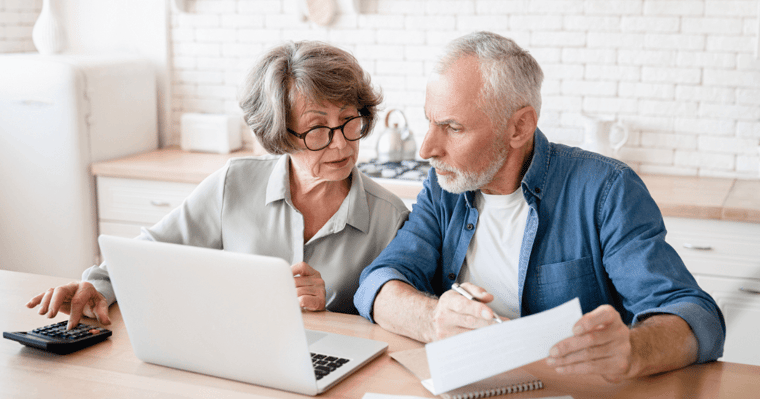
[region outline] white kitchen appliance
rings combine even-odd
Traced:
[[[73,278],[79,278],[82,271],[98,261],[95,182],[89,171],[90,163],[156,149],[158,144],[157,125],[156,76],[149,61],[126,56],[0,54],[0,269],[20,271]]]

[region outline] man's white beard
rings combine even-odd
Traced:
[[[429,159],[430,163],[437,171],[440,170],[451,172],[451,174],[446,176],[437,174],[439,185],[446,191],[454,194],[458,194],[479,189],[491,182],[496,174],[502,167],[506,161],[508,151],[503,147],[499,148],[495,142],[494,145],[489,151],[491,159],[487,168],[481,172],[466,171],[452,167],[434,158]]]

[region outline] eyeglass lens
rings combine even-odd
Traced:
[[[326,127],[309,130],[304,138],[307,148],[312,149],[321,149],[329,145],[331,141],[331,129]],[[332,130],[342,130],[344,136],[346,140],[353,141],[360,139],[363,135],[365,126],[365,118],[359,117],[348,121],[342,128],[337,128]]]

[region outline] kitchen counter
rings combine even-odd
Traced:
[[[660,208],[664,216],[703,219],[713,219],[760,223],[760,181],[722,178],[671,176],[667,175],[640,175]],[[249,149],[226,154],[220,154],[185,152],[175,147],[171,147],[147,153],[115,160],[95,163],[91,165],[91,173],[96,176],[179,182],[186,183],[198,183],[211,173],[222,167],[229,158],[254,155]],[[414,199],[421,188],[421,183],[384,179],[377,179],[381,184],[404,199]]]

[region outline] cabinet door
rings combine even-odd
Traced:
[[[675,218],[665,218],[665,224],[668,231],[666,241],[674,247],[681,257],[689,270],[694,274],[711,275],[723,277],[752,278],[760,279],[760,224],[730,221]]]
[[[724,315],[727,331],[723,361],[760,365],[760,342],[757,338],[760,330],[760,279],[742,279],[695,275],[696,279],[702,288],[714,298]]]
[[[99,222],[131,223],[140,226],[152,226],[172,210],[181,204],[186,197],[196,188],[197,184],[120,178],[98,177],[97,181],[98,205]]]

